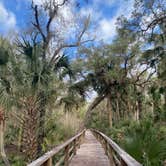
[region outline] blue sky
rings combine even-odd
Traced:
[[[80,8],[79,15],[84,16],[88,16],[90,13],[91,17],[91,22],[95,23],[96,26],[95,31],[95,36],[99,39],[104,41],[107,42],[111,41],[116,34],[116,25],[115,25],[117,17],[123,14],[127,17],[129,17],[131,13],[134,0],[89,0],[88,4],[83,3]],[[3,35],[7,35],[9,32],[14,31],[19,31],[28,25],[28,21],[31,21],[29,17],[31,0],[0,0],[0,34]],[[64,14],[66,12],[67,14],[65,15],[66,19],[72,19],[69,17],[72,17],[72,13],[69,8],[64,8],[66,9],[62,9]],[[34,0],[36,4],[40,4],[42,0]]]

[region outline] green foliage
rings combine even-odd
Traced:
[[[164,161],[164,158],[166,154],[166,151],[165,138],[163,139],[159,138],[160,133],[161,135],[159,128],[160,126],[157,125],[155,126],[153,121],[150,119],[147,119],[143,120],[138,123],[134,123],[132,124],[127,128],[126,129],[124,138],[121,144],[124,149],[136,159],[145,165],[150,166],[161,165],[162,161]],[[164,134],[165,137],[166,135],[166,133],[162,133]]]
[[[1,68],[2,66],[7,64],[9,60],[10,49],[10,45],[8,41],[4,38],[0,37],[0,64]]]
[[[30,105],[28,97],[36,98],[39,103],[37,110],[40,115],[36,117],[35,126],[37,127],[36,136],[43,133],[44,142],[41,142],[43,153],[53,146],[59,144],[75,134],[81,125],[82,120],[85,116],[85,102],[88,92],[92,90],[96,92],[101,101],[88,108],[95,108],[91,113],[91,118],[88,122],[87,128],[96,128],[110,136],[114,140],[120,144],[126,151],[143,164],[149,166],[156,166],[161,165],[164,158],[166,150],[165,144],[166,132],[165,124],[166,114],[166,50],[165,52],[166,38],[165,17],[166,11],[165,4],[157,0],[136,0],[132,17],[128,20],[124,16],[118,19],[117,35],[111,44],[93,44],[96,46],[81,47],[79,50],[79,56],[71,62],[67,55],[63,55],[59,60],[59,52],[55,49],[58,55],[50,61],[51,57],[47,55],[51,49],[47,48],[50,44],[48,40],[52,38],[51,33],[47,33],[49,37],[41,41],[40,37],[41,33],[33,34],[19,41],[17,45],[11,44],[5,39],[0,38],[0,107],[13,111],[17,110],[17,120],[22,122],[16,126],[10,123],[7,127],[5,138],[5,143],[9,145],[14,142],[15,145],[20,144],[17,135],[21,136],[23,128],[24,119],[18,120],[21,115],[25,114],[25,105]],[[23,165],[24,156],[14,155],[9,155],[13,166]],[[113,122],[113,128],[109,128],[109,122],[112,118]],[[106,109],[105,99],[109,100],[110,104]],[[58,107],[61,106],[61,114],[57,109],[53,112],[54,108]],[[15,120],[12,116],[9,116],[11,123]],[[153,69],[155,73],[149,73],[149,69]],[[144,66],[148,67],[145,71],[141,71]],[[146,116],[150,111],[153,116]],[[141,28],[147,26],[143,33]],[[142,26],[143,19],[147,24]],[[111,111],[113,117],[108,118]],[[149,14],[153,19],[148,20]],[[136,123],[133,119],[139,120]],[[89,23],[89,18],[85,25]],[[37,122],[41,122],[39,126]]]
[[[2,48],[0,50],[0,65],[6,65],[8,61],[9,55],[8,51]]]
[[[103,131],[108,128],[109,124],[108,120],[105,116],[99,117],[98,113],[94,112],[90,115],[92,116],[91,121],[90,119],[88,126],[87,124],[88,128],[100,129],[100,131]]]
[[[17,155],[12,155],[10,158],[12,165],[13,166],[21,166],[19,165],[23,166],[26,166],[27,165],[23,156],[19,155],[15,156]]]
[[[17,146],[17,140],[16,139],[19,134],[19,129],[17,125],[16,127],[16,124],[14,128],[12,124],[8,124],[6,133],[5,138],[5,140],[6,144],[13,143],[11,144],[16,144]]]
[[[25,158],[19,155],[13,154],[14,155],[9,155],[10,161],[10,162],[12,165],[13,166],[26,166],[27,165],[24,159]],[[3,160],[2,162],[0,159],[0,165],[4,166]]]
[[[60,144],[70,138],[75,135],[76,132],[80,129],[83,118],[82,116],[81,118],[80,112],[78,109],[77,112],[73,110],[70,112],[63,112],[63,111],[62,107],[59,107],[60,111],[54,110],[54,112],[52,112],[51,118],[47,118],[46,125],[46,132],[47,134],[45,138],[44,139],[44,144],[42,145],[43,149],[44,152],[53,147]],[[51,115],[49,114],[51,113],[47,112],[47,117]]]
[[[114,127],[110,128],[109,126],[108,119],[105,118],[108,116],[100,115],[100,113],[96,110],[92,113],[92,117],[88,127],[95,128],[103,132],[116,142],[128,153],[141,163],[146,166],[158,166],[162,165],[162,164],[165,159],[166,151],[166,147],[165,143],[166,139],[166,129],[162,122],[155,123],[154,118],[150,114],[146,114],[142,120],[138,121],[124,120],[123,122],[122,120],[114,125]]]

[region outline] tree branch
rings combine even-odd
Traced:
[[[46,37],[44,33],[41,28],[40,22],[39,21],[39,17],[38,6],[36,5],[34,6],[32,2],[32,5],[31,5],[35,15],[35,23],[32,22],[33,26],[37,28],[37,29],[41,35],[43,39],[44,42],[46,42]]]
[[[55,17],[55,16],[57,13],[57,11],[59,7],[64,5],[67,1],[68,0],[63,0],[63,2],[59,4],[55,4],[55,0],[53,3],[54,9],[51,9],[51,4],[49,7],[50,12],[49,13],[49,18],[46,26],[47,36],[47,41],[49,41],[50,35],[50,27],[52,22]]]
[[[165,15],[161,17],[159,17],[150,22],[145,29],[142,29],[143,32],[145,32],[149,30],[149,29],[153,29],[157,24],[160,24],[166,20],[166,15]]]
[[[137,83],[140,79],[140,78],[147,70],[151,68],[152,67],[148,66],[140,73],[139,74],[134,82]]]

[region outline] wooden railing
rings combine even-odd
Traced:
[[[110,162],[110,166],[111,165],[117,166],[115,165],[122,166],[143,166],[132,157],[122,149],[113,141],[107,136],[104,134],[96,130],[92,129],[91,130],[95,136],[99,141],[102,145],[104,149],[106,154],[109,158]]]
[[[26,166],[50,166],[55,165],[57,166],[63,163],[63,165],[67,166],[70,161],[72,157],[72,156],[76,154],[76,150],[80,147],[80,145],[82,142],[84,138],[85,134],[85,130],[83,130],[83,131],[79,133],[61,145],[60,145],[56,147],[50,151],[46,153],[42,156],[36,160]],[[58,159],[54,158],[57,157],[58,157]]]

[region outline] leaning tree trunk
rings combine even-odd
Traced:
[[[0,110],[0,152],[3,160],[6,166],[10,166],[10,164],[6,155],[4,147],[4,128],[5,120],[3,110]]]
[[[89,106],[86,113],[84,121],[84,125],[87,126],[91,118],[91,114],[93,109],[97,107],[96,106],[100,104],[101,102],[102,101],[103,101],[106,95],[101,95],[99,96],[94,99],[94,100]]]

